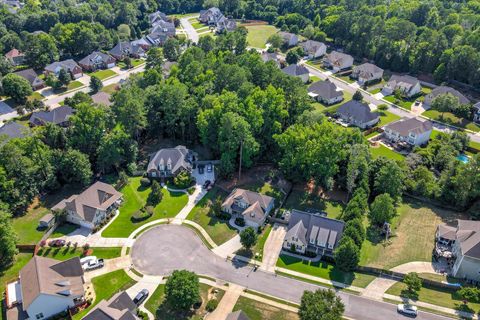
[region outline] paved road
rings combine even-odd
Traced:
[[[191,16],[189,17],[180,19],[180,22],[188,38],[189,39],[194,43],[198,43],[199,37],[198,33],[197,32],[188,20],[189,19],[193,18]]]
[[[257,270],[256,272],[249,266],[243,263],[228,261],[217,256],[205,247],[202,242],[193,231],[185,227],[173,225],[161,225],[143,233],[136,241],[132,249],[132,262],[138,270],[147,275],[161,275],[170,274],[173,270],[184,269],[233,283],[283,299],[299,303],[304,290],[315,290],[321,287],[297,280]],[[402,315],[397,314],[395,305],[372,300],[342,292],[337,292],[346,305],[345,315],[355,319],[367,320],[404,319]],[[420,312],[417,319],[426,320],[439,320],[448,318],[424,312]]]

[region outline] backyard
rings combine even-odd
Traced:
[[[123,194],[124,201],[121,206],[119,215],[115,219],[102,233],[102,237],[128,237],[134,230],[148,222],[158,219],[175,217],[186,204],[188,200],[187,194],[181,192],[171,192],[162,188],[163,198],[160,203],[155,208],[152,216],[144,220],[136,222],[132,222],[132,215],[145,206],[147,198],[150,192],[151,188],[142,186],[140,182],[141,177],[134,177],[129,179],[129,183],[120,190]]]
[[[382,238],[378,237],[378,232],[367,230],[367,240],[363,243],[361,254],[360,265],[389,269],[408,262],[417,261],[431,261],[434,242],[435,232],[438,225],[442,223],[452,223],[456,219],[461,218],[461,214],[449,210],[443,209],[418,201],[405,198],[403,203],[400,204],[397,209],[397,215],[392,222],[392,234],[386,245]]]
[[[460,118],[453,114],[454,113],[446,112],[442,113],[436,110],[431,109],[422,113],[423,116],[430,118],[434,120],[458,127],[467,129],[476,132],[480,132],[480,126],[473,122],[463,118]]]
[[[261,302],[257,301],[241,296],[237,301],[234,307],[233,311],[241,310],[247,315],[250,320],[295,320],[300,319],[296,313],[289,311]]]
[[[390,159],[400,161],[404,161],[405,157],[401,154],[394,151],[388,148],[382,144],[378,144],[377,146],[370,146],[370,150],[373,158],[375,159],[382,156]]]
[[[196,205],[188,215],[187,219],[195,222],[202,226],[216,244],[219,245],[234,237],[238,231],[229,225],[227,221],[218,219],[212,211],[211,213],[211,203],[219,196],[222,200],[228,195],[219,188],[215,187],[207,193]]]
[[[269,25],[256,25],[248,26],[247,24],[246,28],[248,31],[247,39],[248,45],[253,47],[262,49],[266,47],[266,42],[269,37],[279,31],[275,26]]]

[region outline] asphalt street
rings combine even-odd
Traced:
[[[192,230],[183,226],[173,225],[161,225],[145,232],[136,240],[131,253],[133,263],[140,272],[149,275],[166,275],[175,270],[183,269],[232,283],[286,300],[299,303],[302,295],[305,290],[313,291],[322,287],[301,281],[257,270],[253,272],[253,267],[249,266],[244,263],[234,262],[220,258],[209,250]],[[398,314],[395,305],[365,298],[343,292],[337,292],[345,304],[345,316],[356,319],[369,320],[406,319],[403,315]],[[449,319],[445,317],[423,312],[419,312],[417,319],[426,320]]]

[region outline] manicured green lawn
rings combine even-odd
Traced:
[[[241,310],[247,315],[250,320],[295,320],[300,319],[296,313],[289,311],[261,302],[241,296],[237,301],[234,307],[233,311]]]
[[[96,277],[92,279],[92,283],[94,288],[96,297],[95,300],[90,307],[75,315],[74,315],[73,319],[80,319],[84,316],[97,304],[104,299],[108,299],[118,292],[123,291],[129,288],[135,284],[135,281],[129,277],[125,271],[122,269],[100,276]]]
[[[79,228],[79,227],[80,226],[69,223],[64,223],[55,229],[55,231],[51,234],[50,238],[58,238],[69,234]]]
[[[352,79],[348,76],[338,76],[336,77],[344,81],[345,81],[350,84],[355,82],[356,81]]]
[[[47,247],[39,249],[37,253],[39,256],[51,258],[59,260],[67,260],[74,257],[83,257],[83,248],[76,248],[72,247],[54,248]],[[95,247],[91,248],[92,252],[91,255],[98,258],[109,259],[120,257],[121,253],[121,247]]]
[[[312,83],[322,80],[317,76],[310,76],[310,80]]]
[[[269,25],[257,25],[253,26],[245,26],[248,31],[247,40],[249,46],[257,48],[265,48],[267,40],[271,35],[275,34],[278,30],[275,26]]]
[[[105,86],[100,90],[107,93],[112,94],[117,91],[118,84],[112,84]]]
[[[294,188],[289,195],[285,202],[283,207],[286,209],[296,209],[300,210],[315,209],[327,212],[328,217],[333,218],[338,218],[342,211],[344,206],[341,202],[337,202],[328,200],[321,199],[318,195],[309,193],[305,190],[302,190]]]
[[[256,245],[252,248],[252,252],[256,253],[260,253],[258,257],[260,261],[262,261],[265,243],[268,238],[270,233],[273,227],[269,224],[267,224],[260,235],[259,236]]]
[[[43,100],[45,97],[38,92],[36,91],[34,91],[28,98],[29,101],[38,100]]]
[[[372,94],[376,94],[382,91],[382,88],[377,88],[367,91],[370,92]]]
[[[215,187],[210,191],[209,191],[205,197],[199,202],[196,205],[188,215],[187,219],[195,222],[202,226],[210,236],[215,243],[219,245],[230,239],[236,235],[237,231],[228,224],[228,221],[218,219],[210,210],[210,205],[217,197],[221,197],[222,201],[227,195],[219,189]]]
[[[380,120],[378,124],[376,125],[379,127],[381,127],[387,124],[400,119],[401,117],[388,111],[384,110],[377,110],[377,111],[380,115]]]
[[[159,205],[156,206],[154,210],[154,214],[148,219],[138,222],[133,222],[131,219],[133,214],[144,206],[151,189],[141,186],[140,181],[142,177],[134,177],[129,180],[129,183],[120,191],[123,193],[124,201],[120,209],[120,214],[107,229],[102,232],[102,237],[127,237],[136,229],[144,224],[157,219],[164,218],[171,218],[176,216],[182,208],[186,205],[188,198],[186,193],[170,192],[162,188],[163,198]]]
[[[76,89],[83,86],[83,84],[79,81],[73,81],[69,83],[67,87],[67,91],[69,91],[75,89]]]
[[[16,255],[14,264],[5,270],[0,270],[0,292],[2,293],[2,297],[8,283],[15,281],[18,277],[19,272],[28,262],[32,258],[33,254],[31,253],[20,253]],[[2,302],[0,310],[0,319],[2,319],[3,312],[1,312],[3,308],[4,304]]]
[[[436,110],[432,109],[425,111],[422,115],[437,121],[463,128],[471,130],[475,132],[480,132],[480,126],[472,121],[467,120],[463,118],[460,118],[449,112],[441,113]]]
[[[388,101],[401,107],[408,110],[411,110],[411,107],[414,102],[415,101],[401,100],[397,99],[395,96],[391,95],[389,96],[384,97],[384,100]]]
[[[416,301],[420,301],[436,305],[453,309],[466,311],[461,298],[456,292],[455,290],[426,287],[427,286],[422,287],[418,293],[418,297],[413,296],[406,290],[406,286],[403,282],[398,282],[388,289],[386,293],[388,294],[405,297],[409,297]],[[480,303],[468,303],[468,307],[472,309],[471,312],[480,312]]]
[[[209,27],[204,24],[198,21],[193,21],[195,22],[191,22],[192,27],[197,30],[198,29],[204,28],[207,27],[207,28]]]
[[[318,110],[331,113],[335,113],[338,108],[343,104],[351,100],[352,100],[352,94],[346,91],[343,91],[344,97],[345,98],[341,101],[335,104],[331,105],[326,105],[322,103],[317,103],[321,108],[316,107],[317,109]]]
[[[145,61],[141,59],[132,59],[131,62],[132,66],[135,67],[136,67],[144,63],[145,63]]]
[[[439,208],[420,201],[405,198],[403,202],[397,208],[397,216],[391,221],[392,235],[389,239],[388,243],[383,242],[384,237],[379,236],[377,231],[371,230],[367,231],[367,239],[362,245],[360,265],[389,269],[402,264],[413,261],[431,261],[434,242],[435,233],[437,226],[445,221],[452,221],[461,217],[461,214],[448,210]]]
[[[343,272],[339,270],[333,265],[324,261],[314,262],[303,261],[302,259],[281,254],[276,264],[279,267],[303,273],[321,278],[339,282],[363,288],[367,286],[375,277],[370,275],[348,272]]]
[[[402,161],[406,158],[404,156],[388,148],[381,144],[379,144],[379,145],[375,147],[371,146],[370,149],[372,155],[374,159],[379,157],[382,156],[391,159],[401,161]]]
[[[111,77],[116,75],[117,73],[110,69],[107,69],[103,70],[99,70],[95,72],[88,74],[92,77],[94,76],[100,79],[101,80]]]

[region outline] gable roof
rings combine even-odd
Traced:
[[[158,11],[155,12],[148,15],[150,16],[148,16],[150,24],[152,24],[157,21],[160,20],[168,21],[168,18],[166,14],[162,12]]]
[[[30,134],[30,129],[27,127],[20,124],[16,122],[8,122],[0,128],[0,142],[5,136],[7,140],[9,140],[15,138],[22,138]]]
[[[23,57],[24,55],[24,53],[15,48],[14,48],[5,54],[6,59],[7,58],[12,59],[18,57]]]
[[[104,211],[123,196],[121,193],[115,190],[114,186],[98,181],[97,181],[85,190],[80,195],[73,195],[67,199],[63,200],[54,206],[51,210],[58,210],[65,209],[74,212],[87,222],[93,222],[94,217],[97,210]]]
[[[61,61],[55,62],[45,67],[45,70],[51,72],[55,73],[57,68],[65,69],[67,71],[74,72],[72,71],[76,68],[80,68],[78,64],[72,59],[69,59]]]
[[[296,64],[292,64],[282,69],[282,72],[288,75],[295,76],[299,76],[307,74],[309,74],[309,72],[307,68],[305,66]]]
[[[276,200],[272,197],[255,192],[239,188],[235,188],[229,195],[222,204],[222,206],[230,207],[235,206],[235,201],[239,200],[243,201],[249,205],[249,206],[241,212],[245,219],[246,219],[255,221],[259,223],[263,222],[267,210],[270,206],[270,205]],[[237,209],[241,209],[239,208],[235,207]]]
[[[64,261],[60,261],[35,255],[20,271],[20,279],[22,295],[22,304],[25,311],[33,301],[41,294],[78,297],[84,294],[83,270],[80,263],[80,259],[77,257]]]
[[[300,43],[300,45],[303,49],[306,52],[312,54],[316,53],[318,49],[324,48],[326,51],[326,46],[324,43],[317,41],[311,40],[307,40],[307,41]]]
[[[461,93],[455,89],[447,86],[439,86],[435,88],[428,94],[425,97],[426,100],[432,100],[436,97],[440,95],[447,94],[451,94],[456,97],[458,98],[460,104],[469,104],[470,100]]]
[[[378,113],[371,111],[369,106],[365,103],[355,100],[351,100],[341,105],[337,110],[337,113],[343,116],[350,118],[350,117],[361,123],[366,123],[371,121],[379,117]]]
[[[408,136],[411,132],[417,134],[421,134],[425,132],[429,131],[433,129],[433,123],[427,120],[426,121],[422,121],[416,118],[403,118],[399,120],[391,123],[385,126],[385,129],[388,129],[392,131],[397,132],[402,136]]]
[[[109,49],[109,54],[113,55],[114,56],[120,56],[134,54],[141,54],[145,52],[141,45],[136,41],[128,42],[130,41],[124,41],[122,42],[118,42],[110,51]]]
[[[108,300],[103,300],[98,303],[82,320],[137,320],[138,318],[135,314],[136,306],[126,292],[123,291],[116,294]]]
[[[167,148],[161,149],[151,156],[147,169],[147,171],[154,170],[158,170],[159,165],[162,165],[166,167],[169,162],[171,165],[171,172],[174,173],[181,169],[190,170],[191,166],[189,155],[192,152],[184,146],[179,145],[174,148]]]
[[[14,73],[22,77],[27,80],[30,84],[31,85],[33,85],[36,81],[40,83],[43,83],[43,80],[39,79],[39,78],[36,72],[31,68],[30,69],[22,70]]]
[[[15,110],[8,105],[8,104],[3,101],[0,101],[0,115],[4,115],[9,114],[15,112]]]
[[[458,243],[461,249],[462,254],[471,258],[480,259],[480,221],[466,220],[457,219],[457,225],[455,239]]]
[[[36,125],[41,125],[47,123],[60,124],[66,122],[73,114],[75,110],[68,106],[61,106],[49,111],[40,111],[32,113],[32,114],[29,120],[30,123]]]
[[[328,79],[324,81],[318,81],[311,84],[308,88],[308,92],[311,93],[315,94],[325,99],[329,100],[336,97],[343,96],[343,91],[338,89],[334,83],[333,83]]]
[[[277,35],[281,35],[279,36],[284,40],[282,41],[289,42],[292,38],[297,37],[295,34],[287,32],[281,31],[277,33],[279,34]]]
[[[400,87],[409,90],[413,87],[420,83],[418,79],[408,75],[392,75],[388,82],[388,86],[393,88]]]
[[[115,62],[115,58],[109,55],[99,51],[95,51],[90,54],[79,61],[80,64],[85,65],[92,66],[98,63],[111,63]]]
[[[326,55],[325,58],[329,63],[335,66],[341,66],[345,64],[352,64],[353,62],[353,57],[350,55],[336,51],[332,51],[332,52]]]
[[[372,78],[375,73],[383,73],[383,69],[373,64],[369,63],[364,63],[353,68],[353,73],[356,73],[363,78],[369,79]]]

